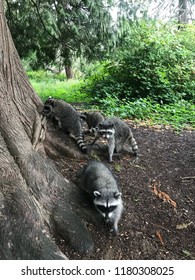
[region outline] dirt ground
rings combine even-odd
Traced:
[[[93,252],[87,255],[81,256],[62,241],[60,245],[62,250],[70,259],[119,260],[145,260],[149,259],[158,260],[170,260],[195,259],[195,131],[186,130],[179,133],[163,127],[148,127],[144,125],[137,125],[131,121],[127,121],[131,127],[135,138],[139,146],[140,153],[139,162],[135,164],[132,163],[133,157],[129,155],[124,155],[120,158],[116,157],[112,164],[107,163],[106,153],[99,158],[108,165],[114,173],[120,185],[122,191],[125,208],[119,223],[119,234],[115,236],[104,228],[89,224],[89,230],[94,240],[95,248]],[[56,162],[58,167],[66,178],[74,182],[76,173],[86,162],[86,160],[80,159],[73,159],[64,157]]]

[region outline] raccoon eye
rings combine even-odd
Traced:
[[[121,192],[115,192],[114,195],[114,197],[118,199],[120,196],[121,198]]]
[[[50,106],[46,105],[44,107],[45,110],[50,110]]]
[[[44,106],[44,108],[42,114],[43,114],[47,115],[51,113],[51,110],[49,106]]]
[[[112,135],[114,133],[110,131],[107,132],[108,135]]]
[[[106,212],[106,207],[102,205],[96,205],[97,209],[104,213]]]
[[[105,213],[109,213],[114,211],[117,207],[116,205],[110,206],[111,207],[106,207],[102,205],[96,205],[97,209],[102,212]]]
[[[109,212],[113,212],[117,207],[116,205],[114,206],[110,206],[108,209]]]

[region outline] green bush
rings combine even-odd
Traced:
[[[193,41],[191,36],[195,28],[187,27],[179,31],[175,25],[164,25],[154,22],[141,22],[133,24],[129,27],[129,32],[123,40],[123,42],[109,61],[105,62],[97,69],[97,73],[88,78],[87,83],[87,92],[97,99],[105,98],[107,95],[116,96],[120,99],[134,100],[138,98],[144,98],[149,97],[160,103],[170,103],[182,99],[191,100],[195,101],[195,67],[194,60],[195,40]]]
[[[180,129],[187,128],[195,129],[195,106],[189,102],[184,100],[180,100],[174,103],[168,104],[160,104],[148,98],[141,98],[134,101],[121,100],[117,98],[108,95],[106,98],[100,100],[99,109],[103,111],[105,115],[116,116],[121,118],[136,119],[138,122],[143,121],[147,122],[149,125],[154,124],[167,125],[171,126],[176,129]]]

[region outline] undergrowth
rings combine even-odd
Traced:
[[[133,119],[139,122],[145,122],[149,125],[153,125],[157,124],[162,125],[167,125],[177,130],[184,129],[195,129],[195,105],[185,100],[181,100],[171,104],[160,104],[149,99],[145,98],[143,99],[141,98],[134,101],[120,100],[115,97],[106,96],[108,97],[99,101],[99,105],[96,107],[103,111],[106,115],[113,116],[117,116],[124,119]]]
[[[42,79],[36,79],[30,76],[30,80],[35,90],[43,101],[50,96],[62,99],[70,103],[78,103],[80,102],[88,104],[94,103],[97,105],[91,105],[91,110],[95,110],[98,109],[108,116],[117,116],[123,119],[132,119],[139,123],[144,122],[150,125],[167,125],[177,130],[180,130],[185,128],[190,129],[195,129],[195,105],[191,102],[182,100],[169,104],[160,104],[148,98],[140,98],[133,101],[125,100],[126,99],[120,100],[119,98],[111,96],[108,93],[106,97],[101,99],[92,97],[81,90],[84,82],[79,80],[75,80],[63,81],[59,79],[46,78]]]

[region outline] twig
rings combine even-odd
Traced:
[[[168,232],[170,232],[170,230],[162,226],[157,224],[153,224],[153,225],[158,227],[159,228],[166,230]]]
[[[192,177],[182,177],[182,180],[186,180],[195,179],[195,176],[190,176]]]

